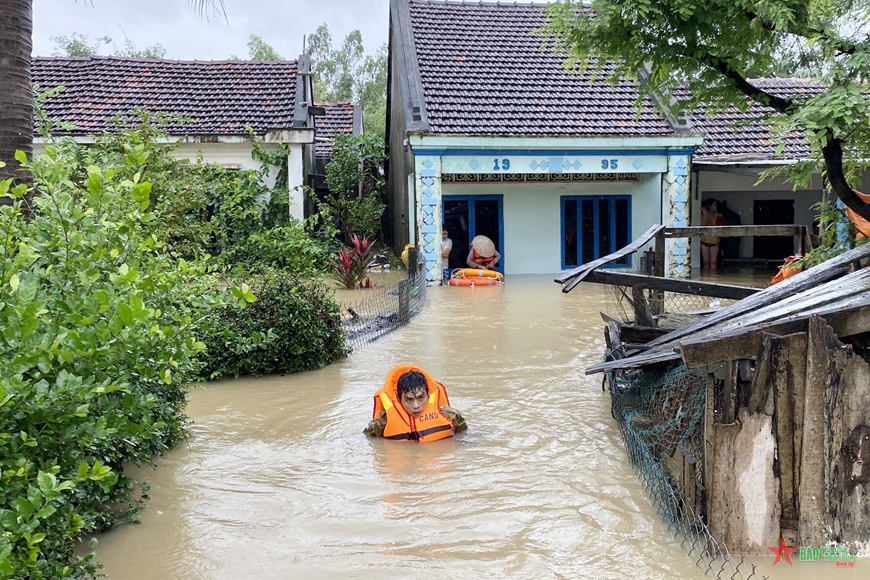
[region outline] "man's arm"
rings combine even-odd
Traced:
[[[379,417],[371,421],[363,433],[371,437],[382,437],[387,421],[386,416],[386,412],[382,410]]]
[[[440,409],[441,413],[449,420],[453,423],[454,428],[457,433],[463,432],[467,430],[467,425],[466,421],[459,411],[449,406],[441,406]]]
[[[499,252],[496,250],[494,255],[494,259],[492,263],[491,264],[492,267],[495,267],[499,262],[501,257]]]
[[[474,257],[474,253],[473,248],[471,251],[470,249],[467,259],[467,265],[472,268],[479,269],[480,265],[474,262],[473,257]]]

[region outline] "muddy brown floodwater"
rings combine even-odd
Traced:
[[[663,524],[628,461],[599,376],[585,377],[584,367],[601,359],[603,343],[599,310],[605,307],[606,290],[587,284],[564,296],[549,277],[513,276],[503,288],[430,288],[428,305],[410,325],[319,372],[214,383],[191,392],[189,414],[195,420],[190,441],[159,460],[159,469],[143,468],[131,474],[151,484],[151,496],[138,526],[124,526],[98,537],[97,556],[110,580],[166,580],[400,578],[464,579],[708,578]],[[451,439],[425,444],[371,440],[360,433],[371,416],[372,396],[392,366],[406,362],[421,365],[447,386],[453,406],[463,410],[471,429],[464,443]],[[824,572],[841,579],[854,576],[827,563],[808,576],[797,575],[801,568],[765,570],[770,577],[809,578]]]

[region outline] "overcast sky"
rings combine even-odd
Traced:
[[[247,43],[251,33],[260,36],[287,59],[295,59],[302,51],[303,36],[314,32],[321,23],[328,23],[335,45],[339,45],[346,34],[355,29],[361,30],[367,53],[373,53],[387,38],[389,0],[224,0],[227,17],[200,18],[186,0],[34,0],[34,55],[50,56],[55,48],[49,37],[77,32],[89,35],[92,40],[102,36],[111,36],[120,47],[126,35],[139,49],[159,42],[166,50],[166,58],[178,59],[223,60],[234,54],[244,58],[248,55]]]

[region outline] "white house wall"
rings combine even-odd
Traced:
[[[252,145],[249,141],[238,143],[182,143],[174,153],[175,158],[181,160],[187,160],[191,163],[196,163],[200,153],[206,163],[247,170],[258,170],[261,166],[260,162],[252,158]],[[304,205],[304,193],[302,187],[304,183],[303,158],[303,146],[299,144],[289,144],[288,171],[288,194],[290,198],[290,214],[299,219],[303,219]],[[266,178],[266,185],[273,188],[279,171],[274,167]],[[34,154],[40,154],[45,152],[45,143],[34,143]],[[265,150],[271,152],[277,151],[280,145],[271,143],[263,143]]]
[[[661,220],[661,174],[642,174],[640,183],[624,182],[595,182],[591,183],[555,182],[442,183],[442,195],[503,195],[504,241],[503,253],[506,274],[554,274],[561,271],[562,245],[561,200],[562,196],[597,196],[630,195],[632,224],[629,239],[633,239]]]

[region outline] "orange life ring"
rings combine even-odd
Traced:
[[[492,278],[501,281],[504,279],[504,275],[498,271],[481,269],[465,268],[463,269],[458,269],[453,271],[451,278],[463,278],[467,279],[474,278]]]
[[[494,286],[503,284],[502,280],[492,277],[483,277],[463,278],[453,277],[448,280],[448,285],[455,286]]]

